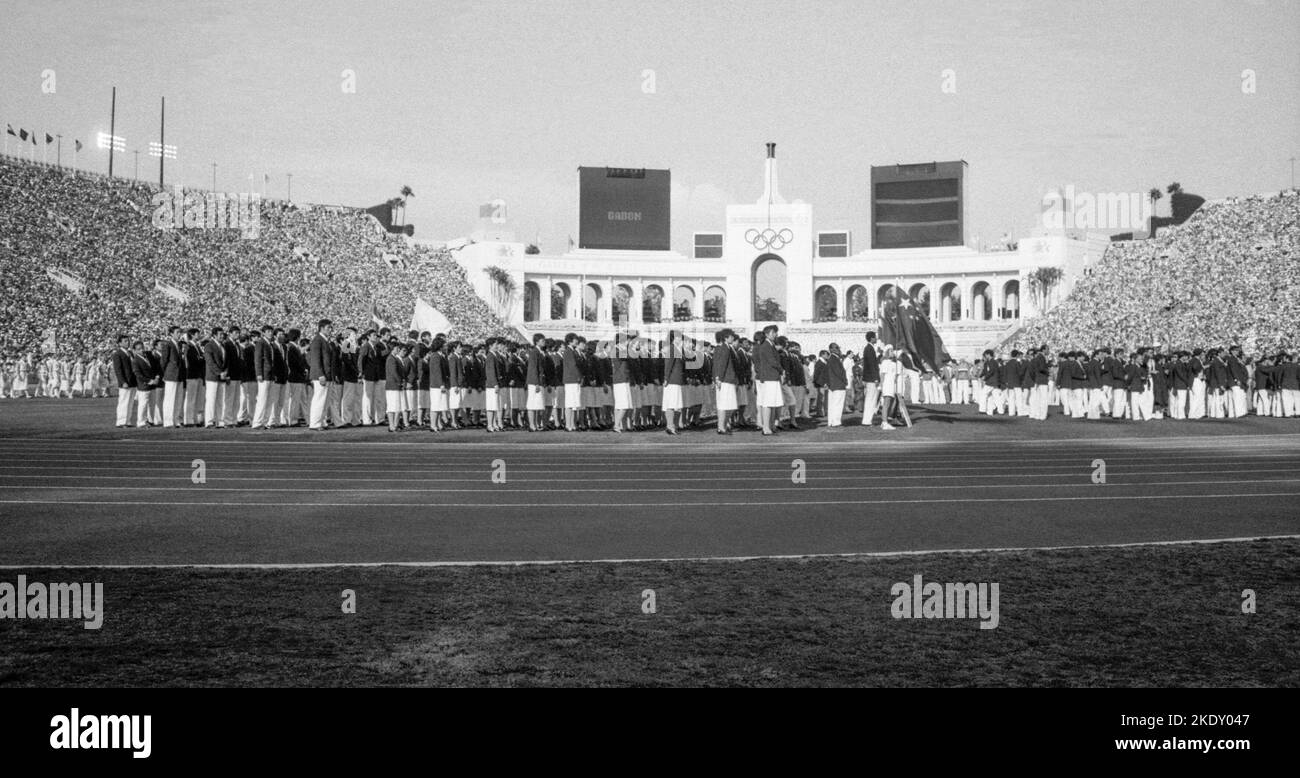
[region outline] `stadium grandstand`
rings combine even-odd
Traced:
[[[375,312],[396,329],[405,328],[416,298],[427,300],[451,321],[458,336],[476,340],[511,331],[472,290],[462,269],[447,253],[412,244],[404,237],[387,234],[374,218],[360,209],[260,201],[257,237],[249,237],[237,229],[161,229],[153,223],[157,185],[100,176],[4,157],[0,167],[0,354],[13,355],[48,350],[56,342],[58,352],[90,355],[110,345],[116,332],[162,333],[173,322],[303,325],[328,316],[342,324],[368,328]],[[202,198],[205,190],[185,190]]]
[[[1153,239],[1112,243],[1099,262],[1080,279],[1069,296],[1050,312],[1028,323],[1014,342],[1021,348],[1045,344],[1054,349],[1150,345],[1171,349],[1239,343],[1249,351],[1274,351],[1300,342],[1300,191],[1288,190],[1276,195],[1232,198],[1206,203],[1182,225],[1161,228]]]

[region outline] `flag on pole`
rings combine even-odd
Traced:
[[[85,282],[78,277],[66,271],[56,268],[50,267],[45,270],[48,277],[73,292],[79,293],[84,290],[86,286]]]
[[[417,298],[413,315],[409,329],[421,332],[439,333],[448,334],[451,329],[451,323],[443,314],[422,298]]]
[[[371,320],[375,323],[377,327],[382,328],[388,327],[387,322],[381,314],[378,307],[377,301],[372,302],[371,313]]]
[[[896,283],[893,295],[887,299],[881,310],[879,339],[883,343],[893,345],[895,349],[910,352],[920,366],[937,372],[950,358],[939,335],[924,312],[919,309],[903,289]]]
[[[28,132],[24,129],[20,129],[19,136],[20,140],[24,142],[28,139]]]
[[[54,142],[55,138],[47,132],[45,135],[45,141],[47,145]]]
[[[79,152],[82,148],[83,146],[81,141],[76,139],[75,144],[75,151]]]
[[[7,124],[7,134],[13,136],[17,137],[17,133],[13,128],[12,124]]]
[[[155,279],[155,290],[159,291],[165,295],[183,304],[190,301],[189,295],[179,288],[171,284]]]

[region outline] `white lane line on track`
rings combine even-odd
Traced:
[[[734,556],[610,558],[555,560],[505,560],[374,562],[274,563],[120,564],[52,564],[0,565],[0,570],[75,569],[247,569],[282,570],[340,568],[419,567],[509,567],[578,564],[632,564],[636,563],[786,561],[821,559],[837,559],[909,557],[939,554],[1017,553],[1024,552],[1126,549],[1133,548],[1204,545],[1300,539],[1300,535],[1264,535],[1257,536],[1054,546],[925,549],[917,550]]]
[[[427,462],[421,470],[396,470],[397,465],[408,467],[421,463],[405,460],[397,462],[394,467],[373,467],[382,463],[368,461],[349,466],[346,462],[241,460],[226,461],[201,457],[208,468],[225,468],[225,472],[264,472],[270,468],[289,465],[304,470],[352,474],[407,473],[482,474],[495,460],[484,459],[478,466],[468,466],[464,460],[449,462]],[[744,473],[789,473],[789,461],[728,463],[704,461],[692,465],[688,462],[612,462],[596,459],[578,463],[561,463],[549,462],[526,463],[503,459],[512,472],[550,473],[560,468],[582,468],[603,473],[697,473],[701,468],[742,467]],[[804,464],[816,467],[819,472],[908,471],[923,467],[928,470],[945,472],[1048,468],[1070,466],[1090,469],[1092,460],[1085,456],[1077,459],[1054,459],[1042,457],[977,465],[953,464],[937,461],[882,460],[877,462],[820,460],[809,456]],[[190,470],[192,460],[188,457],[172,460],[129,460],[113,457],[113,464],[80,464],[106,461],[102,458],[63,459],[59,462],[74,462],[78,464],[0,464],[0,470],[31,470],[44,472],[58,470],[129,472],[173,469]],[[1250,466],[1283,462],[1300,462],[1300,457],[1238,458],[1218,456],[1199,458],[1106,457],[1106,465],[1123,464],[1133,467],[1150,467],[1223,463]],[[664,464],[689,465],[684,467],[665,467]],[[767,466],[773,469],[755,470],[754,466]],[[326,467],[334,464],[344,465],[340,467]]]
[[[1068,471],[963,474],[940,474],[932,472],[916,475],[869,475],[878,468],[861,473],[842,469],[826,471],[819,467],[809,474],[809,483],[831,480],[855,480],[872,481],[992,478],[1049,477],[1072,477],[1089,478],[1093,469],[1082,466]],[[480,483],[487,486],[489,472],[481,470],[471,471],[479,475],[480,481],[464,478],[431,478],[428,470],[396,471],[389,470],[371,471],[340,470],[372,484],[417,481],[421,483]],[[1205,470],[1135,470],[1112,468],[1108,471],[1108,479],[1131,476],[1222,474],[1236,473],[1251,474],[1300,472],[1300,465],[1286,468],[1267,468],[1249,467],[1240,469],[1220,468]],[[302,476],[266,477],[245,476],[227,477],[209,476],[208,481],[291,483],[312,482],[338,482],[338,477],[310,477]],[[38,474],[0,475],[0,479],[35,479],[116,480],[141,477],[122,475],[87,475],[80,473],[57,475],[43,472]],[[511,476],[506,486],[517,483],[555,483],[559,482],[588,483],[593,477],[572,478],[558,477],[532,478],[518,478]],[[789,476],[791,469],[767,471],[749,470],[728,475],[730,482],[769,481],[768,477],[750,477],[757,472]],[[147,470],[147,476],[155,480],[173,479],[189,482],[191,469],[187,467],[173,467],[177,474],[164,478],[155,470]],[[675,476],[671,482],[717,481],[719,476]],[[239,472],[262,473],[263,469],[232,469],[222,467],[218,471],[222,473]],[[826,472],[854,472],[850,475],[827,475]],[[393,478],[374,477],[382,473],[399,475]],[[312,467],[312,472],[330,472]],[[9,487],[0,484],[0,488],[18,488],[22,485]],[[612,483],[609,489],[623,488]],[[136,469],[122,469],[129,472]]]
[[[333,441],[317,439],[291,440],[270,440],[258,432],[254,438],[227,440],[203,438],[124,438],[68,439],[46,438],[0,438],[0,444],[6,441],[52,443],[65,442],[71,445],[137,443],[143,444],[282,445],[403,447],[416,446],[455,449],[468,446],[499,448],[517,443],[520,447],[616,447],[631,451],[630,441],[656,441],[648,445],[658,448],[702,447],[712,450],[734,446],[775,446],[808,445],[809,441],[732,439],[722,443],[717,442],[661,440],[652,432],[634,433],[625,441],[612,434],[588,440],[544,440],[521,436],[513,439],[441,442],[436,440],[408,441],[377,441],[361,440]],[[992,444],[1050,445],[1060,443],[1079,445],[1105,445],[1119,443],[1136,443],[1144,445],[1169,445],[1171,441],[1192,445],[1236,440],[1257,441],[1296,441],[1300,433],[1275,433],[1263,432],[1184,436],[1136,436],[1082,439],[1078,437],[1037,439],[1015,438],[981,438],[977,440],[928,439],[906,440],[899,437],[884,437],[885,433],[873,426],[870,441],[890,446],[944,447],[953,446],[981,447]],[[862,446],[867,439],[850,440],[827,439],[812,441],[817,445],[842,446]],[[291,434],[307,434],[306,430],[299,430]],[[849,430],[858,425],[845,425]],[[713,434],[702,430],[701,435]]]
[[[658,487],[547,488],[496,489],[486,480],[480,485],[461,488],[439,488],[391,487],[367,488],[359,485],[341,488],[305,487],[224,487],[191,484],[186,486],[140,486],[48,485],[36,484],[0,485],[0,490],[69,490],[151,492],[318,493],[373,494],[402,493],[468,493],[499,494],[544,493],[599,493],[613,495],[631,493],[726,492],[910,490],[921,489],[964,489],[1093,488],[1097,486],[1085,474],[1079,474],[1079,481],[1059,483],[970,484],[926,485],[895,485],[819,486],[813,483],[765,487],[680,487],[673,485]],[[1273,478],[1265,479],[1192,480],[1188,481],[1144,481],[1129,483],[1108,483],[1104,486],[1116,488],[1144,488],[1162,486],[1207,486],[1231,484],[1270,483],[1276,484],[1300,482],[1300,478]],[[493,507],[495,503],[485,502],[480,506]]]
[[[95,506],[118,505],[243,507],[313,508],[328,507],[360,508],[373,507],[404,507],[434,509],[457,508],[495,509],[520,508],[539,510],[570,508],[620,509],[624,508],[743,507],[758,508],[782,506],[849,505],[851,506],[912,504],[1056,502],[1069,501],[1076,502],[1097,501],[1251,499],[1283,497],[1300,497],[1300,492],[1249,492],[1182,495],[1106,495],[1065,497],[1055,496],[992,498],[967,497],[963,498],[890,500],[817,500],[734,502],[683,502],[541,503],[413,503],[385,502],[343,503],[307,502],[288,504],[283,501],[269,502],[207,501],[111,501],[67,500],[0,500],[0,504],[49,505],[88,505]]]
[[[1247,437],[1239,441],[1227,441],[1215,438],[1184,445],[1183,438],[1153,438],[1159,449],[1169,451],[1203,451],[1207,448],[1229,451],[1300,449],[1300,441],[1290,436]],[[257,441],[88,441],[58,448],[32,448],[28,446],[5,446],[7,441],[0,437],[0,454],[28,455],[33,454],[68,454],[83,449],[90,449],[92,442],[111,445],[123,451],[151,447],[154,442],[197,446],[214,445],[229,442],[253,449],[266,448]],[[619,453],[673,457],[685,453],[703,455],[726,454],[734,441],[720,441],[715,445],[690,445],[620,446]],[[948,450],[965,448],[967,441],[937,440],[930,445],[898,444],[883,448],[858,448],[859,453],[866,455],[898,455],[898,449]],[[469,444],[391,444],[385,453],[406,454],[410,451],[459,451]],[[1074,438],[1068,441],[1053,441],[1052,450],[1083,451],[1091,452],[1123,441],[1084,441]],[[519,445],[495,444],[485,448],[516,451],[522,453],[545,452],[551,445]],[[355,444],[344,444],[316,444],[312,449],[347,456]],[[804,445],[815,446],[829,441],[812,441],[804,439],[795,441],[784,441],[786,445]],[[1014,447],[1036,441],[989,441]],[[612,451],[603,449],[590,454],[605,458]],[[751,444],[766,446],[766,441],[747,441]],[[1116,445],[1120,449],[1131,449],[1132,445]],[[567,448],[568,444],[555,444],[554,448]],[[986,449],[983,440],[977,448]],[[843,455],[845,451],[836,450],[836,455]],[[746,448],[746,455],[755,453]],[[573,455],[573,451],[564,451],[568,455]],[[286,455],[290,451],[277,451]]]

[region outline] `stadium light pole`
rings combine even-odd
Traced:
[[[288,182],[287,189],[286,202],[291,202],[292,200],[291,191],[293,174],[288,172],[287,176]]]
[[[1292,156],[1289,160],[1291,164],[1291,187],[1293,190],[1296,188],[1295,177],[1295,167],[1296,157]]]
[[[134,179],[138,181],[138,175],[139,155],[140,151],[137,149],[133,151],[135,158]]]
[[[160,152],[165,150],[165,97],[161,97],[160,122]],[[160,188],[164,188],[164,171],[165,153],[159,153],[159,160],[160,167],[159,172],[159,184]]]
[[[217,163],[213,162],[211,166],[212,168],[212,191],[215,193],[217,189],[216,175]]]
[[[61,168],[61,138],[62,138],[61,134],[56,134],[57,141],[56,152],[56,163],[57,167]]]
[[[113,176],[113,169],[114,149],[112,140],[115,140],[115,107],[116,87],[114,86],[112,90],[110,121],[110,128],[109,159],[108,174],[110,178]]]

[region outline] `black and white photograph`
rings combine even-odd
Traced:
[[[854,720],[875,731],[913,715],[959,716],[990,756],[1229,766],[1284,753],[1298,721],[1277,695],[1300,686],[1300,10],[1295,0],[885,2],[881,0],[125,1],[53,0],[0,10],[0,659],[1,741],[48,765],[189,763],[233,738],[266,746],[270,728],[310,713],[368,728],[410,706],[465,721],[512,710],[514,698],[462,709],[443,694],[478,689],[856,689]],[[545,699],[523,701],[498,734],[566,719]],[[804,719],[790,706],[761,698],[735,704],[737,715]],[[331,759],[338,730],[297,734],[312,759]],[[892,736],[890,748],[935,749],[942,738],[919,729]],[[383,745],[387,756],[420,754],[412,742]],[[577,701],[597,721],[619,709]]]

